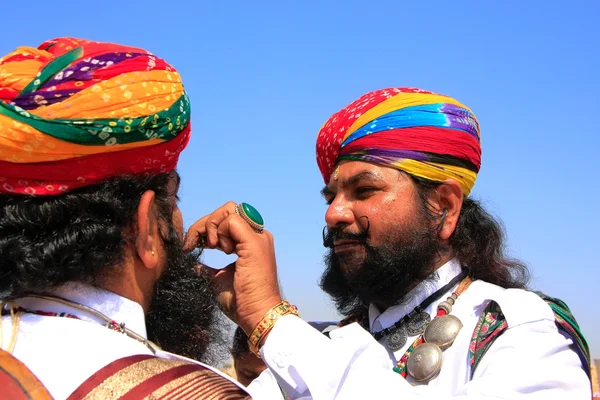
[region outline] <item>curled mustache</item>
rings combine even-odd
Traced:
[[[329,229],[325,226],[322,233],[323,243],[324,248],[334,248],[334,242],[340,240],[354,240],[358,241],[362,243],[366,243],[368,238],[370,227],[370,219],[366,216],[362,216],[358,219],[366,218],[367,224],[366,228],[358,233],[344,232],[343,228],[336,228],[336,227]]]

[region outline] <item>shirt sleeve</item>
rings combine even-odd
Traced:
[[[267,368],[255,379],[248,385],[247,390],[251,394],[252,399],[257,400],[265,399],[274,400],[284,400],[286,399],[272,371]]]
[[[446,399],[450,400],[501,399],[546,399],[553,398],[588,399],[592,396],[590,382],[582,368],[577,354],[569,348],[571,341],[558,333],[552,321],[539,321],[510,328],[496,340],[480,363],[473,379],[461,387],[457,393],[451,394],[433,386],[413,386],[392,370],[393,365],[385,348],[375,341],[372,336],[356,323],[332,331],[329,338],[311,327],[299,318],[289,314],[278,320],[261,350],[261,355],[280,385],[292,399],[337,399],[398,398],[405,400]]]

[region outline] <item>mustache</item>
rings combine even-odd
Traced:
[[[370,221],[367,216],[363,216],[358,218],[358,220],[365,218],[367,222],[366,228],[362,230],[357,233],[349,232],[344,231],[344,228],[339,227],[327,228],[327,225],[323,229],[322,235],[323,241],[323,246],[326,248],[333,248],[335,241],[344,240],[355,240],[361,243],[366,243],[369,235],[370,225]]]

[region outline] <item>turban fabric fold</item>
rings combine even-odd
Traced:
[[[188,142],[190,135],[190,104],[178,72],[165,61],[144,50],[115,44],[68,38],[62,38],[45,42],[37,48],[21,47],[0,59],[0,193],[13,193],[35,195],[56,195],[76,188],[93,184],[119,175],[145,173],[156,174],[169,172],[176,167],[179,155]]]
[[[474,184],[481,162],[480,131],[477,119],[468,107],[449,97],[414,88],[388,88],[368,93],[335,114],[322,126],[317,138],[317,162],[324,180],[327,184],[336,165],[341,160],[357,160],[393,167],[415,176],[439,182],[452,178],[460,184],[464,195],[468,196]]]

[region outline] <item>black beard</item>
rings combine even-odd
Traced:
[[[208,346],[216,343],[221,344],[225,341],[222,335],[221,322],[217,299],[212,288],[211,280],[204,270],[197,269],[198,261],[197,256],[185,253],[180,240],[172,228],[168,238],[164,242],[167,260],[167,267],[155,286],[155,294],[149,308],[146,319],[148,338],[166,351],[204,362],[210,363],[215,354],[209,354]]]
[[[345,316],[364,310],[371,302],[388,307],[398,303],[415,284],[426,279],[432,271],[435,261],[439,254],[440,246],[431,229],[424,225],[409,228],[391,235],[387,243],[377,247],[370,246],[367,231],[360,234],[348,234],[338,230],[331,230],[325,242],[333,243],[333,239],[355,239],[360,241],[367,251],[362,262],[344,254],[336,255],[332,247],[323,258],[326,268],[321,278],[320,286],[333,300],[339,313]],[[342,264],[347,265],[342,269]],[[354,263],[360,264],[348,266]]]

